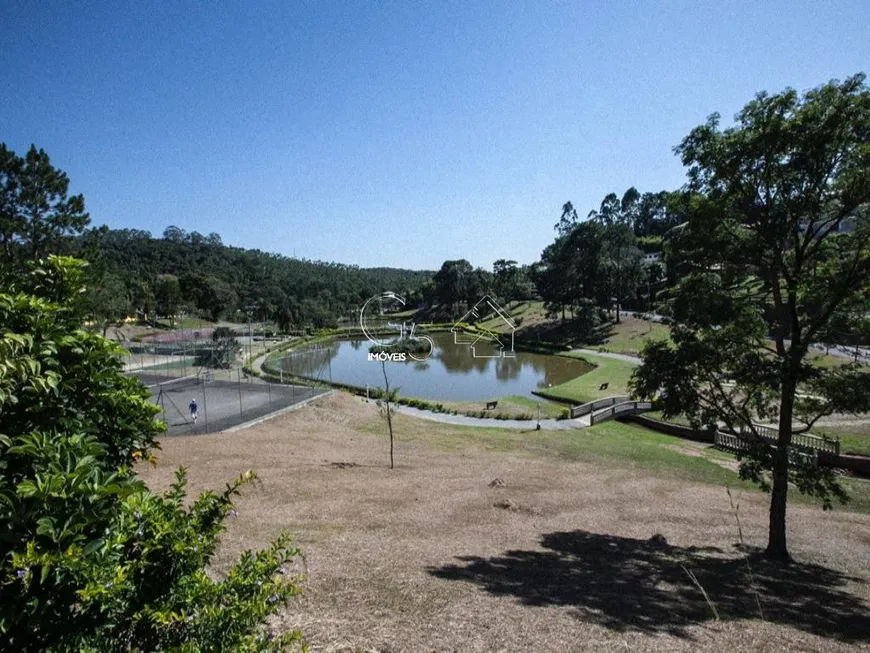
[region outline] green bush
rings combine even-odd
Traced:
[[[157,411],[140,382],[122,376],[118,346],[81,329],[82,262],[55,257],[31,266],[29,274],[0,272],[0,379],[0,649],[22,651],[278,651],[302,640],[298,631],[271,637],[265,621],[299,591],[298,578],[287,566],[299,553],[283,534],[265,551],[244,554],[223,579],[214,580],[206,573],[240,488],[257,477],[248,471],[219,494],[207,492],[185,507],[186,473],[180,469],[170,490],[162,494],[151,493],[132,468],[136,461],[152,460],[163,424],[154,420]]]

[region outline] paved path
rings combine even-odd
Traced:
[[[636,365],[641,365],[643,360],[638,357],[624,354],[609,352],[600,352],[588,349],[581,348],[572,350],[572,352],[607,358],[624,361]]]
[[[422,419],[463,426],[502,428],[525,430],[536,430],[537,420],[519,420],[488,418],[481,418],[435,412],[397,404],[394,409],[398,412]],[[573,430],[589,427],[589,417],[569,420],[541,419],[541,430]]]

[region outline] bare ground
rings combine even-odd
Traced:
[[[615,461],[612,466],[564,461],[543,451],[510,454],[487,451],[473,444],[451,451],[437,445],[438,435],[451,427],[396,415],[397,468],[389,470],[386,437],[371,434],[378,408],[344,394],[334,394],[297,411],[240,432],[205,437],[165,438],[158,468],[141,470],[153,489],[165,488],[179,464],[189,467],[191,493],[218,487],[244,469],[255,468],[263,483],[246,491],[237,506],[239,515],[226,534],[216,567],[220,570],[244,548],[262,548],[283,529],[291,530],[306,556],[305,594],[276,621],[277,628],[302,627],[314,651],[786,651],[853,650],[870,644],[870,515],[795,506],[789,509],[790,548],[798,562],[785,570],[751,556],[751,577],[739,548],[736,521],[723,488],[643,475]],[[766,542],[766,495],[751,493],[740,498],[740,517],[749,553]],[[435,446],[402,440],[411,430],[436,442]],[[686,571],[691,571],[708,595],[720,621]]]

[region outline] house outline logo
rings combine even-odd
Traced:
[[[369,305],[374,302],[381,303],[385,301],[393,301],[403,308],[406,303],[403,297],[391,291],[387,291],[369,298],[360,310],[359,324],[363,334],[370,342],[382,347],[388,347],[396,345],[404,339],[415,340],[426,340],[429,344],[429,351],[421,357],[412,352],[406,355],[417,362],[425,362],[435,350],[435,343],[431,338],[425,335],[415,335],[416,323],[412,321],[410,323],[404,321],[400,324],[387,321],[387,327],[393,328],[398,331],[398,336],[393,341],[383,341],[379,339],[367,328],[366,311]],[[391,360],[405,360],[403,353],[401,358],[391,358]],[[377,357],[368,360],[385,360]]]
[[[470,346],[474,358],[512,358],[516,356],[514,348],[514,334],[517,328],[516,324],[507,312],[487,294],[485,295],[451,327],[450,331],[454,337],[454,344]],[[492,314],[497,316],[506,324],[508,332],[504,334],[497,334],[491,331],[485,331],[474,333],[468,333],[461,327],[462,323],[478,322],[481,318]],[[485,353],[478,350],[478,345],[484,341],[496,350],[492,353]]]

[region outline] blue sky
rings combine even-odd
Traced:
[[[759,90],[804,89],[870,69],[870,2],[851,2],[374,2],[287,2],[81,2],[3,3],[0,7],[0,139],[22,155],[33,142],[72,178],[71,192],[84,194],[93,223],[160,232],[171,223],[189,231],[219,232],[225,243],[311,259],[358,264],[435,269],[446,259],[465,258],[488,269],[498,257],[531,263],[551,241],[562,204],[569,199],[583,216],[609,192],[636,186],[641,192],[677,188],[685,175],[671,148],[715,110],[728,120]]]

